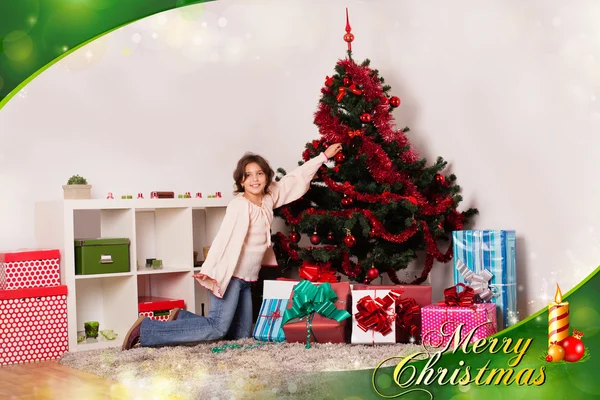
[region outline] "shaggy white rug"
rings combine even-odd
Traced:
[[[93,350],[84,352],[66,353],[59,363],[151,392],[159,398],[182,399],[282,399],[311,398],[311,393],[324,393],[316,372],[373,369],[386,357],[406,355],[419,351],[420,346],[407,344],[366,346],[362,345],[313,343],[309,350],[299,343],[271,343],[259,342],[251,338],[237,341],[204,343],[199,345],[156,348],[139,348],[127,351],[116,349]],[[229,348],[216,353],[211,350],[216,347],[222,348],[224,344],[241,346],[241,348]],[[386,368],[394,364],[385,363]]]

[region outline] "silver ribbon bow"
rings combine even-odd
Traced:
[[[457,269],[469,286],[473,289],[474,293],[480,297],[482,301],[487,302],[491,300],[494,296],[494,294],[490,288],[489,282],[494,275],[488,270],[484,270],[477,274],[468,268],[461,260],[456,260]]]

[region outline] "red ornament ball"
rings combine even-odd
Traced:
[[[349,197],[344,197],[341,201],[342,206],[347,207],[349,207],[353,205],[353,199]]]
[[[361,122],[365,123],[369,123],[371,120],[371,115],[367,113],[363,113],[360,117]]]
[[[339,152],[341,153],[337,153],[334,157],[335,162],[337,163],[341,163],[345,161],[346,157],[343,153]]]
[[[310,237],[310,242],[314,245],[318,245],[321,241],[321,239],[317,232],[315,231]]]
[[[344,86],[349,86],[351,82],[350,78],[347,76],[343,78],[343,82]]]
[[[445,177],[441,174],[436,174],[435,177],[436,182],[441,185],[445,183]]]
[[[370,268],[367,273],[367,278],[371,280],[372,280],[376,279],[379,275],[379,273],[378,269],[373,267],[374,268]]]
[[[392,96],[389,101],[389,102],[392,107],[396,107],[400,106],[401,102],[399,98],[396,96]]]
[[[386,105],[390,104],[389,103],[389,98],[385,97],[383,97],[381,101],[381,104]]]
[[[350,235],[347,235],[344,239],[344,243],[348,248],[352,247],[356,244],[356,240],[354,236]]]
[[[375,228],[371,228],[370,233],[370,237],[374,237],[376,236],[376,232]]]
[[[354,39],[354,35],[351,33],[346,33],[343,38],[344,38],[344,41],[348,42],[346,43],[351,43]]]
[[[324,141],[322,144],[325,149],[329,147],[329,146],[328,142]]]
[[[295,243],[299,243],[299,242],[301,238],[300,234],[297,232],[294,231],[290,233],[289,238],[291,242]]]
[[[327,241],[331,243],[335,241],[335,237],[333,233],[331,232],[329,232],[327,237]]]
[[[546,359],[547,362],[552,362],[553,360],[552,356],[551,355],[547,355],[545,359]]]
[[[583,343],[577,334],[573,336],[568,337],[559,343],[564,350],[564,361],[571,362],[575,362],[580,360],[583,356],[585,352],[585,347]]]

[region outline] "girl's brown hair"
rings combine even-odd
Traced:
[[[236,167],[233,173],[233,177],[235,182],[235,193],[242,193],[245,191],[242,185],[245,177],[245,171],[247,164],[254,163],[258,164],[266,176],[266,184],[264,189],[264,193],[267,194],[269,191],[269,187],[272,181],[275,174],[273,170],[270,166],[268,162],[261,156],[256,154],[250,153],[246,153],[238,162]]]

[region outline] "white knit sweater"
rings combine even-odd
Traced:
[[[201,269],[194,277],[201,285],[212,291],[215,296],[222,298],[232,277],[236,277],[248,281],[257,281],[261,265],[275,265],[276,261],[271,245],[270,230],[273,219],[273,209],[295,201],[305,194],[308,190],[312,179],[317,171],[327,160],[325,154],[321,153],[282,178],[279,182],[272,182],[269,188],[271,193],[264,195],[261,207],[251,202],[241,194],[235,197],[228,205],[225,217],[217,234],[211,246],[210,252]]]

